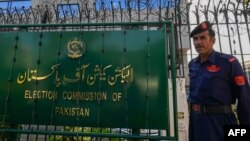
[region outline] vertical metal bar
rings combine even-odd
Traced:
[[[48,23],[52,22],[50,20],[51,15],[49,14],[51,13],[49,9],[48,10],[48,5],[46,5],[45,9],[46,7],[45,13],[47,14],[47,18],[46,16]]]
[[[114,23],[115,22],[114,19],[114,8],[113,1],[111,1],[111,5],[112,15],[112,22]],[[113,25],[113,29],[114,31],[114,27]]]
[[[39,134],[35,134],[36,136],[36,141],[38,141],[38,138]],[[39,130],[39,125],[36,125],[36,130]]]
[[[74,16],[71,6],[71,4],[68,4],[69,9],[71,14],[71,20],[73,24],[74,22]]]
[[[178,10],[180,9],[176,8],[175,9],[173,14],[172,12],[172,16],[174,19],[173,20],[175,24],[174,25],[174,33],[177,33],[178,29],[178,23],[179,25],[178,21],[179,19],[178,16],[179,16],[178,12],[179,14]],[[173,42],[177,45],[174,47],[179,47],[178,44],[179,46],[178,42],[178,37],[176,38],[177,40],[176,40]],[[177,53],[176,57],[179,57],[179,53],[178,55],[179,52],[175,52]],[[176,0],[174,5],[177,5],[176,1],[177,2]],[[179,74],[181,70],[179,68]],[[176,36],[176,34],[172,34],[175,36]],[[180,65],[179,63],[178,65]]]
[[[140,14],[140,0],[137,0],[138,4],[137,6],[138,10],[138,21],[140,22],[141,21]]]
[[[60,5],[62,10],[63,15],[63,19],[65,19],[61,22],[64,23],[62,22],[66,23],[66,13],[63,7],[63,5]]]
[[[5,24],[6,19],[5,14],[2,8],[0,8],[1,13],[0,16],[4,17],[3,18],[3,23],[1,24]]]
[[[119,0],[119,4],[120,14],[120,22],[124,21],[123,20],[123,10],[121,6],[121,2]]]
[[[103,13],[102,18],[101,18],[103,23],[107,22],[106,21],[106,10],[104,4],[104,2],[102,2],[102,9]]]
[[[184,61],[183,55],[182,36],[181,30],[182,26],[181,26],[182,24],[181,15],[177,15],[179,16],[175,18],[178,18],[178,25],[177,24],[176,27],[176,28],[179,32],[178,34],[179,36],[180,44],[177,43],[179,43],[178,40],[178,36],[176,38],[176,46],[174,47],[179,48],[180,46],[180,55],[177,55],[178,58],[177,59],[181,61],[179,63],[177,60],[177,62],[180,67],[180,63],[182,67],[181,70],[179,67],[179,73],[182,74],[180,77],[184,77],[185,75],[184,68],[184,64],[183,59]],[[178,9],[178,13],[181,13],[180,6],[179,4]],[[180,28],[177,28],[177,26],[180,26],[178,27]],[[179,51],[178,49],[177,51]],[[179,58],[180,56],[180,60]],[[181,71],[182,69],[182,73]]]
[[[7,15],[8,15],[6,19],[8,22],[9,20],[7,19],[10,19],[11,23],[14,24],[14,22],[11,14],[8,8],[7,10]]]
[[[25,21],[27,21],[23,24],[28,24],[29,18],[25,9],[23,5],[22,9],[24,13],[25,17]]]
[[[30,18],[33,19],[33,22],[36,23],[36,17],[34,11],[32,7],[30,7],[30,11],[31,11],[33,17]]]
[[[146,12],[147,20],[146,19],[147,23],[149,20],[149,0],[147,0],[147,14]]]
[[[176,8],[174,8],[174,13],[172,13],[172,18],[174,19],[171,19],[175,22],[173,23],[177,23],[177,17],[176,17],[178,13],[177,12],[178,9]],[[176,5],[176,1],[177,2],[176,0],[174,4]],[[171,5],[173,5],[172,3]],[[172,1],[171,0],[171,2],[172,2]]]
[[[191,31],[190,27],[191,25],[189,16],[191,15],[189,14],[187,15],[187,19],[188,33],[192,32]],[[193,53],[192,49],[191,40],[189,37],[189,45],[190,49],[189,47],[190,53],[191,60],[193,58],[193,54],[192,51]],[[190,7],[187,8],[187,13],[190,13]]]
[[[195,12],[196,20],[197,20],[196,24],[199,24],[200,22],[199,15],[198,6],[195,6]]]
[[[57,9],[53,3],[53,5],[54,13],[56,17],[56,23],[60,23],[58,22],[59,20],[59,11],[58,13]]]
[[[39,75],[40,70],[41,58],[41,52],[42,42],[43,34],[44,33],[40,32],[39,37],[38,47],[38,51],[37,66],[37,70],[36,77],[40,76]],[[33,100],[32,117],[32,125],[34,126],[36,118],[37,118],[37,108],[38,98],[34,98]],[[36,84],[35,82],[35,89],[38,90],[39,84],[38,80],[35,80]],[[37,129],[36,130],[40,129],[39,128],[39,125],[36,125]],[[38,134],[34,134],[36,135],[36,141],[38,138]]]
[[[48,134],[45,134],[44,137],[44,141],[47,141],[47,138]],[[48,131],[48,125],[45,125],[45,131]]]
[[[18,22],[16,23],[21,24],[22,22],[22,21],[18,11],[16,7],[15,6],[14,10],[16,13],[18,20]]]
[[[165,66],[167,70],[166,73],[166,86],[169,87],[169,83],[168,78],[169,80],[169,52],[170,54],[169,49],[170,44],[169,41],[170,43],[169,39],[170,41],[169,36],[169,27],[165,24],[163,24],[163,30],[165,31],[164,34],[165,32],[164,38],[165,36],[165,54],[166,58],[165,61],[166,59],[165,63],[166,61],[166,66]],[[170,115],[169,104],[169,96],[167,96],[166,99],[166,104],[168,111],[165,112],[169,113],[167,114]],[[167,130],[166,128],[166,136],[169,136],[170,134],[170,130]],[[168,124],[170,125],[170,117],[168,116],[167,119],[166,118]],[[167,90],[170,88],[168,88],[164,91],[168,94],[166,95],[169,95],[169,91]],[[170,126],[167,127],[170,129]]]
[[[128,7],[129,15],[129,19],[130,23],[132,20],[132,16],[131,9],[132,9],[130,3],[132,1],[128,0]]]
[[[5,100],[4,115],[3,113],[2,122],[1,120],[0,125],[2,124],[3,128],[13,128],[13,124],[12,126],[10,122],[10,124],[6,124],[6,119],[8,115],[7,116],[9,104],[11,100],[11,92],[13,81],[13,72],[17,58],[16,57],[18,46],[19,37],[19,33],[17,32],[15,37],[14,38],[15,42],[14,44],[14,48],[13,48],[14,50],[13,57],[10,63],[9,76],[8,80],[6,80],[6,83],[8,83],[6,99]],[[0,135],[1,139],[2,137],[4,138],[3,135],[7,132],[1,132]],[[14,136],[15,137],[13,134],[15,133],[13,133],[9,134],[10,137]],[[6,140],[7,140],[7,139],[3,139]]]
[[[223,13],[224,13],[226,20],[226,24],[227,28],[228,36],[229,41],[230,53],[233,54],[232,49],[231,39],[230,34],[229,21],[228,14],[227,10],[228,12],[228,9],[224,9]],[[224,4],[224,6],[225,6],[225,5]]]
[[[126,84],[124,88],[125,92],[125,98],[124,96],[125,100],[125,126],[128,127],[128,95],[127,90],[127,86]],[[126,28],[124,27],[123,26],[124,31],[123,32],[123,56],[125,56],[127,52],[127,40],[126,36],[127,36]]]
[[[214,6],[214,14],[213,12],[216,24],[217,31],[218,33],[218,37],[217,37],[219,41],[219,44],[220,52],[222,52],[222,48],[221,41],[220,33],[218,19],[218,10],[220,3],[217,8]]]
[[[85,5],[85,14],[87,18],[87,22],[90,23],[90,10],[88,8],[87,2]],[[90,29],[90,27],[87,28]]]
[[[103,32],[101,32],[102,42],[102,47],[100,51],[101,53],[100,60],[100,65],[102,70],[103,68],[103,58],[105,51],[105,31]],[[99,122],[101,121],[100,118],[101,102],[99,99],[97,102],[98,107],[97,112],[98,110],[97,117],[97,127],[100,127],[101,123]],[[100,80],[99,83],[100,81],[98,88],[100,92],[103,88],[101,87],[103,87],[101,82],[101,78]]]
[[[76,123],[77,121],[76,125],[77,131],[76,130],[77,134],[76,136],[77,140],[78,141],[79,139],[79,135],[78,134],[80,125],[79,121],[80,123],[80,119],[79,116],[76,116]],[[80,107],[80,97],[77,97],[76,102],[77,107]],[[80,91],[80,88],[82,81],[78,81],[77,86],[77,91]],[[79,57],[78,62],[78,68],[80,72],[81,69],[81,60]],[[80,38],[79,36],[80,40],[81,41],[85,40],[83,38],[83,33],[81,30],[80,34]]]
[[[170,36],[170,55],[171,74],[172,85],[173,89],[172,88],[173,96],[173,100],[174,106],[173,104],[174,110],[173,109],[174,113],[174,126],[176,139],[177,141],[179,137],[178,136],[178,122],[177,118],[178,120],[177,114],[178,110],[177,112],[177,94],[176,87],[177,89],[176,80],[176,64],[175,66],[176,62],[175,57],[176,57],[175,54],[175,45],[174,41],[175,41],[174,37],[175,36]],[[172,23],[170,23],[170,31],[171,35],[175,34],[174,33],[174,24]]]
[[[65,135],[63,133],[63,138],[62,136],[63,140],[64,141],[67,139]],[[63,131],[66,131],[66,126],[63,126]]]
[[[199,12],[199,10],[198,10],[200,6],[200,0],[199,0],[197,6],[195,6],[196,13],[197,23],[198,25],[200,23]]]
[[[247,26],[247,31],[250,31],[249,26],[248,15],[247,11],[246,6],[244,6],[244,10],[242,12],[245,20],[246,28]],[[249,41],[250,44],[250,32],[247,32]]]
[[[204,12],[203,12],[205,16],[205,20],[209,21],[208,20],[208,7],[206,6],[204,6]]]
[[[59,79],[60,69],[58,66],[60,64],[61,48],[61,43],[63,35],[61,30],[58,34],[58,38],[59,38],[57,47],[57,51],[55,55],[57,56],[56,65],[57,65],[55,69],[56,73],[55,76],[56,74],[55,80],[54,91],[58,92],[58,88],[61,84],[61,80]],[[54,125],[55,115],[54,116],[55,112],[54,114],[55,111],[54,110],[57,103],[56,104],[57,100],[57,95],[54,99],[53,97],[53,101],[51,109],[50,122],[49,124],[52,125]],[[56,135],[54,135],[53,137],[54,141],[56,139]],[[55,131],[57,129],[55,125],[54,128]]]
[[[37,16],[41,17],[39,18],[40,20],[39,24],[40,22],[41,24],[42,11],[40,8],[39,4],[37,7],[38,15]]]
[[[30,134],[28,132],[27,137],[27,141],[30,139]],[[31,128],[31,124],[28,124],[28,130],[32,129]]]
[[[245,70],[246,67],[245,66],[244,56],[242,55],[243,51],[242,49],[241,38],[239,28],[237,14],[237,9],[238,11],[239,2],[237,6],[235,9],[235,5],[233,5],[234,9],[234,13],[236,24],[238,38],[240,51],[241,54],[242,64],[244,72],[245,72],[246,68]]]
[[[149,63],[151,58],[149,57],[151,57],[150,50],[150,42],[149,29],[149,25],[147,25],[147,53],[146,51],[147,55],[146,53],[147,61],[147,66],[146,79],[147,83],[146,84],[146,91],[145,95],[146,99],[146,126],[145,126],[147,130],[148,127],[149,118],[148,120],[149,117],[149,110],[148,112],[149,108],[149,86],[150,80],[149,78],[151,74],[150,71],[150,65]]]
[[[83,14],[82,15],[83,12],[83,4],[82,6],[80,5],[81,6],[78,5],[79,19],[79,23],[82,23],[83,16],[82,18]],[[87,7],[86,10],[88,10]],[[85,4],[85,6],[86,6],[86,5]]]
[[[159,13],[158,17],[159,15],[158,21],[161,21],[162,17],[162,0],[159,0]]]
[[[98,23],[98,12],[96,8],[96,3],[94,3],[95,15],[95,22]],[[96,29],[97,31],[97,27],[96,25]]]
[[[169,9],[171,8],[167,8],[165,12],[165,16],[166,18],[164,19],[170,19],[169,14]],[[170,2],[168,1],[167,7],[169,7],[170,6]]]
[[[207,10],[206,8],[207,12],[210,6],[211,0],[209,0],[207,6]]]

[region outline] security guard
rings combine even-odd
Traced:
[[[217,52],[213,48],[215,41],[215,33],[211,25],[208,21],[204,21],[193,30],[190,35],[193,39],[193,43],[197,52],[198,52],[199,56],[191,60],[189,64],[190,92],[188,99],[190,106],[190,119],[189,126],[190,136],[189,141],[223,141],[224,135],[224,126],[234,124],[250,124],[250,87],[239,61],[234,56]],[[237,118],[232,109],[231,105],[237,103]]]

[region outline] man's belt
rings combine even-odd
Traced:
[[[232,109],[231,105],[224,105],[212,106],[208,106],[196,104],[191,104],[191,112],[196,112],[204,114],[226,114],[234,112],[232,110]]]

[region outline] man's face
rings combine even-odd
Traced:
[[[212,52],[213,48],[213,44],[215,43],[215,38],[210,36],[209,37],[209,33],[208,31],[204,31],[204,32],[199,33],[193,36],[193,42],[196,50],[199,54],[200,55],[208,55]]]

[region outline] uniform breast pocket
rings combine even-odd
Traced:
[[[228,78],[226,77],[228,77],[226,73],[220,72],[222,73],[215,73],[209,72],[211,73],[206,73],[205,72],[204,77],[208,79],[219,80],[223,80]]]
[[[204,74],[204,75],[202,83],[203,88],[209,88],[207,89],[214,87],[222,86],[226,84],[224,83],[228,83],[228,79],[226,74],[224,73],[208,73]]]

